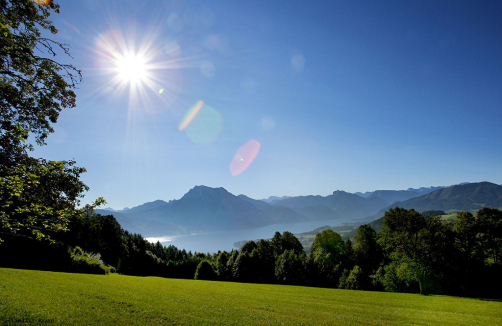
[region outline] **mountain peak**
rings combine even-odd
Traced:
[[[337,190],[333,192],[333,196],[340,196],[353,195],[353,194],[346,192],[342,190]]]
[[[202,185],[198,185],[188,191],[182,198],[183,199],[205,199],[225,196],[230,195],[231,195],[224,187],[214,188]]]

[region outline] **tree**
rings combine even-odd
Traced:
[[[257,244],[252,240],[251,240],[249,241],[248,241],[243,245],[241,249],[241,253],[246,253],[251,254],[253,250],[257,248]]]
[[[354,250],[356,262],[354,263],[368,273],[371,274],[377,270],[382,261],[383,257],[382,251],[380,246],[377,241],[377,233],[371,226],[367,225],[360,225],[358,229],[358,233],[354,238]]]
[[[426,218],[412,209],[408,210],[397,207],[386,212],[382,222],[382,230],[380,234],[381,242],[388,254],[395,262],[399,262],[400,266],[406,266],[406,269],[411,271],[419,285],[421,294],[429,294],[431,291],[438,292],[437,286],[447,279],[448,270],[452,267],[448,265],[451,260],[451,256],[455,251],[453,233],[449,225],[443,223],[438,215]]]
[[[253,250],[252,257],[256,264],[257,280],[260,282],[266,283],[273,282],[275,278],[275,261],[273,249],[269,241],[261,239],[257,244],[257,249]]]
[[[478,258],[481,250],[477,235],[478,231],[478,226],[476,223],[476,218],[469,212],[461,212],[457,214],[455,223],[453,229],[454,234],[455,232],[455,242],[458,249],[461,252],[464,259],[469,260]],[[482,257],[481,260],[485,260]]]
[[[478,211],[476,222],[479,240],[487,259],[497,265],[502,265],[502,211],[497,209],[483,208]]]
[[[230,273],[227,264],[230,257],[230,254],[225,251],[218,254],[215,265],[215,271],[217,274],[220,280],[228,280],[230,277]]]
[[[256,270],[253,257],[249,253],[245,252],[241,252],[237,257],[233,265],[232,273],[234,278],[238,281],[243,282],[253,282],[256,278]]]
[[[276,231],[274,235],[270,241],[271,242],[271,246],[273,250],[274,254],[274,256],[276,259],[282,254],[283,250],[282,241],[282,237],[280,233],[281,232]]]
[[[340,276],[342,267],[342,261],[344,260],[345,248],[345,244],[340,235],[332,230],[328,229],[317,234],[313,243],[311,251],[311,257],[321,274],[327,281],[330,285],[336,285]]]
[[[205,260],[202,260],[198,265],[196,270],[194,279],[199,280],[213,280],[216,278],[216,274],[211,263]]]
[[[282,235],[282,249],[283,251],[290,250],[294,251],[296,255],[300,254],[303,250],[303,246],[296,236],[292,233],[287,231],[284,231]]]
[[[0,0],[0,90],[0,234],[2,238],[15,235],[39,239],[50,239],[50,233],[67,229],[68,221],[72,218],[82,217],[87,209],[77,209],[84,192],[89,189],[80,179],[80,175],[85,172],[84,168],[75,167],[75,161],[50,161],[29,157],[28,152],[34,148],[27,140],[31,135],[38,145],[44,145],[47,135],[54,131],[52,125],[57,122],[59,114],[62,109],[75,107],[76,99],[74,89],[81,80],[81,72],[71,65],[60,63],[53,59],[59,51],[69,55],[69,46],[41,36],[44,29],[55,35],[57,30],[49,19],[51,12],[59,13],[59,6],[53,3],[43,6],[32,0]],[[100,197],[93,205],[105,203]]]
[[[73,90],[81,80],[81,72],[71,65],[60,63],[47,56],[55,57],[59,49],[69,56],[69,46],[41,36],[41,29],[56,35],[57,30],[49,19],[51,12],[59,13],[59,5],[52,3],[47,6],[39,5],[33,0],[1,0],[0,5],[0,37],[2,41],[2,46],[0,50],[0,92],[2,96],[0,102],[0,112],[3,120],[0,125],[3,141],[7,141],[16,135],[19,126],[25,131],[32,133],[36,138],[37,143],[43,144],[49,133],[53,132],[52,124],[56,122],[60,111],[64,108],[75,107],[76,96]]]
[[[303,268],[302,264],[294,250],[285,250],[282,255],[280,255],[276,263],[276,269],[275,273],[278,281],[282,283],[289,284],[300,284],[303,278]]]

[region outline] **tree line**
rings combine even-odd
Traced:
[[[168,277],[207,280],[299,285],[359,290],[369,290],[500,298],[502,289],[500,279],[502,268],[502,210],[483,208],[476,215],[466,212],[459,213],[455,222],[441,220],[440,216],[423,216],[412,209],[408,210],[396,207],[386,212],[382,220],[382,230],[377,233],[370,225],[360,225],[353,239],[343,240],[341,235],[330,229],[317,233],[309,256],[300,242],[291,232],[275,233],[271,240],[248,241],[238,250],[209,253],[194,253],[171,246],[148,242],[140,235],[124,231],[114,217],[95,214],[90,211],[83,217],[72,219],[66,232],[57,232],[52,235],[53,243],[20,237],[9,237],[0,247],[1,265],[5,267],[31,268],[66,271],[106,273],[112,271],[127,275]],[[93,270],[81,259],[93,260],[97,255],[100,267]]]

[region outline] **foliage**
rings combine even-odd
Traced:
[[[402,259],[406,261],[409,268],[413,271],[413,275],[420,285],[420,292],[423,294],[429,294],[429,286],[434,276],[434,270],[432,254],[437,253],[432,250],[431,246],[435,246],[434,239],[435,233],[432,229],[440,219],[433,217],[426,219],[413,209],[407,210],[396,207],[395,209],[391,209],[385,213],[382,223],[381,240],[387,252],[393,253],[397,259]]]
[[[366,225],[359,226],[357,235],[354,238],[354,248],[355,264],[359,266],[364,270],[372,273],[378,269],[383,258],[383,254],[382,249],[377,241],[377,233],[370,225]]]
[[[492,257],[491,247],[486,245],[486,235],[479,231],[494,232],[485,225],[496,226],[498,210],[481,212],[481,219],[475,219],[470,213],[460,213],[455,226],[436,217],[424,217],[412,210],[393,209],[386,213],[381,233],[377,233],[368,225],[359,227],[354,243],[342,240],[340,235],[329,229],[316,235],[310,259],[303,251],[297,253],[294,248],[285,250],[275,259],[276,249],[288,246],[279,232],[275,240],[280,246],[274,245],[273,240],[250,241],[241,251],[223,252],[216,254],[193,253],[170,246],[164,247],[158,242],[154,244],[147,241],[139,234],[132,234],[122,229],[113,216],[104,216],[87,211],[84,216],[78,216],[71,219],[69,232],[59,232],[54,235],[55,244],[38,245],[35,240],[10,236],[0,248],[1,266],[67,271],[76,271],[75,259],[92,272],[98,271],[99,260],[123,274],[193,279],[193,278],[242,282],[278,283],[366,290],[381,290],[397,292],[413,292],[499,298],[502,291],[502,285],[498,281],[502,268]],[[75,248],[71,258],[68,252],[68,246],[82,248],[82,254]]]
[[[18,164],[12,168],[8,169],[8,174],[0,179],[0,234],[11,234],[39,239],[49,238],[51,233],[68,230],[69,220],[83,215],[90,207],[78,209],[79,201],[87,187],[79,178],[85,169],[74,166],[75,161],[50,161],[39,159],[26,158],[26,164]],[[101,197],[93,205],[99,205],[105,201]]]
[[[21,130],[31,133],[36,137],[37,143],[42,144],[50,132],[54,132],[51,124],[56,123],[59,113],[62,109],[75,107],[75,97],[74,89],[81,80],[81,72],[71,65],[59,63],[53,59],[59,51],[69,55],[68,45],[57,42],[42,36],[41,30],[46,30],[53,34],[57,34],[57,30],[49,19],[51,12],[59,13],[59,5],[52,3],[48,6],[37,5],[35,1],[29,0],[2,0],[0,4],[0,37],[2,44],[0,51],[0,92],[2,96],[0,102],[0,111],[2,118],[0,126],[2,143],[17,140],[16,134]]]
[[[486,255],[486,259],[490,259],[495,265],[502,265],[502,211],[496,209],[484,208],[478,211],[477,216],[476,224],[478,228],[478,236],[481,247]]]
[[[237,257],[233,265],[232,274],[233,278],[242,282],[249,282],[254,281],[256,275],[255,272],[255,266],[253,257],[247,252],[241,252]]]
[[[311,257],[321,274],[321,276],[325,281],[326,285],[337,286],[341,273],[343,270],[342,262],[345,252],[344,248],[345,246],[344,242],[339,234],[329,229],[317,234],[312,246]]]
[[[303,279],[303,271],[302,264],[294,250],[285,250],[279,258],[276,263],[276,268],[275,272],[277,279],[280,283],[289,284],[300,284]]]
[[[241,253],[246,253],[251,254],[253,250],[257,248],[257,244],[253,241],[251,240],[247,242],[242,246],[241,250]]]
[[[225,251],[218,254],[215,265],[215,271],[218,276],[218,279],[223,281],[225,280],[229,280],[231,275],[227,265],[230,255],[228,252]]]
[[[211,263],[205,260],[201,261],[197,267],[194,279],[199,280],[215,280],[216,278],[216,274]]]
[[[365,290],[369,289],[369,279],[367,275],[360,267],[356,265],[352,270],[341,277],[340,280],[339,288],[343,289],[358,290]]]
[[[273,249],[270,242],[262,239],[257,242],[257,249],[253,250],[252,255],[256,265],[256,278],[258,282],[265,283],[270,283],[274,282],[275,278],[275,261]]]
[[[99,254],[88,253],[83,251],[80,247],[75,247],[71,254],[71,256],[73,263],[73,270],[80,273],[97,274],[106,274],[110,273],[110,269],[106,266],[100,258]]]
[[[49,19],[51,12],[59,13],[59,6],[53,3],[43,6],[31,0],[2,0],[0,6],[0,88],[0,238],[12,235],[37,239],[51,239],[51,233],[67,230],[69,220],[84,213],[85,209],[78,209],[80,199],[88,188],[79,178],[85,169],[76,167],[74,161],[50,161],[29,157],[28,152],[34,148],[27,140],[31,135],[39,145],[45,144],[45,139],[53,130],[52,124],[56,123],[61,109],[75,107],[75,87],[81,80],[81,72],[71,65],[58,62],[54,58],[59,51],[69,56],[69,47],[41,35],[44,30],[56,35],[57,30]],[[105,203],[100,197],[92,207]]]

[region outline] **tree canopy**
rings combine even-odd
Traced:
[[[0,237],[18,235],[40,239],[49,238],[48,234],[55,231],[65,231],[70,218],[84,214],[85,209],[78,209],[83,194],[88,188],[80,179],[80,175],[85,172],[84,168],[76,167],[74,161],[51,161],[30,157],[28,152],[34,149],[29,140],[33,139],[39,145],[44,145],[48,135],[54,131],[53,127],[62,109],[75,107],[76,103],[75,87],[81,80],[81,72],[71,65],[55,61],[58,53],[70,57],[69,46],[43,36],[50,33],[57,34],[57,29],[49,19],[50,13],[59,13],[59,6],[50,1],[48,5],[43,5],[31,0],[0,0],[0,82]],[[98,205],[104,201],[101,197],[93,204]]]

